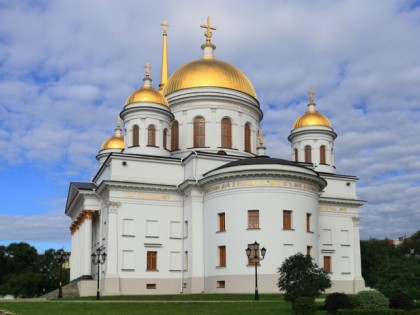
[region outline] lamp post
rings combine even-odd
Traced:
[[[266,253],[266,249],[263,247],[261,250],[261,258],[259,254],[260,248],[259,250],[259,245],[260,244],[255,241],[253,244],[249,245],[246,249],[246,254],[249,260],[253,259],[254,260],[255,268],[255,294],[254,298],[255,300],[259,300],[258,286],[258,280],[257,267],[260,261],[264,259]]]
[[[99,289],[100,281],[100,265],[102,265],[105,263],[107,255],[105,251],[101,252],[104,249],[99,248],[96,250],[96,254],[94,253],[93,252],[91,256],[93,265],[97,265],[97,291],[96,300],[100,300],[100,287]]]
[[[70,254],[61,249],[54,255],[54,258],[56,261],[60,266],[59,288],[58,298],[62,298],[62,280],[63,264],[67,262],[68,262],[69,258],[70,258]]]

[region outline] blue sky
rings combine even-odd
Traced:
[[[97,169],[96,155],[102,142],[113,134],[116,118],[130,93],[142,84],[143,66],[150,60],[155,88],[160,78],[161,31],[160,24],[165,18],[170,26],[168,32],[169,66],[171,72],[186,63],[201,57],[200,47],[204,40],[203,31],[200,27],[209,15],[217,29],[213,34],[216,58],[232,63],[244,72],[253,83],[265,115],[262,124],[269,156],[290,159],[290,147],[287,137],[295,119],[306,110],[307,92],[311,86],[315,89],[315,101],[320,111],[329,117],[338,136],[335,145],[337,173],[359,176],[358,197],[369,201],[361,210],[361,238],[393,238],[414,233],[420,226],[420,9],[419,1],[347,0],[294,1],[282,0],[250,1],[237,0],[193,1],[114,1],[108,0],[14,1],[0,0],[0,245],[16,241],[27,241],[42,251],[48,248],[70,248],[69,219],[63,214],[69,181],[90,181]]]

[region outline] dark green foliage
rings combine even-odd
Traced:
[[[285,291],[285,301],[292,302],[299,297],[317,297],[327,288],[331,287],[331,281],[329,275],[321,267],[320,269],[310,256],[304,255],[301,253],[288,257],[278,269],[280,276],[277,284],[280,290]]]
[[[418,311],[408,311],[392,309],[380,309],[376,310],[364,309],[344,309],[342,310],[338,310],[336,314],[339,315],[419,315]]]
[[[397,309],[399,309],[410,310],[414,308],[414,302],[412,298],[409,294],[401,292],[396,292],[398,293],[391,294],[389,300],[389,302],[390,308]]]
[[[388,297],[395,292],[407,292],[415,299],[420,299],[420,259],[418,255],[420,254],[420,230],[411,237],[405,240],[402,244],[397,247],[385,240],[378,240],[372,239],[361,242],[362,274],[365,280],[367,286],[377,289]]]
[[[310,315],[314,314],[316,310],[315,299],[312,297],[297,297],[292,303],[292,308],[293,314],[298,315]]]
[[[331,294],[330,294],[326,297],[325,302],[324,308],[329,312],[327,313],[336,314],[337,309],[349,309],[353,308],[353,304],[350,299],[346,294],[342,293],[333,293]]]
[[[378,291],[372,290],[368,290],[366,291],[360,291],[360,292],[356,294],[355,303],[354,307],[358,309],[372,309],[370,310],[379,309],[384,309],[388,308],[389,304],[389,302],[388,298]]]
[[[58,288],[59,280],[60,266],[54,260],[54,255],[57,251],[53,249],[47,250],[43,255],[39,255],[34,247],[22,242],[23,243],[12,243],[7,246],[0,246],[0,296],[10,294],[16,297],[33,297],[38,296]],[[67,284],[69,280],[69,269],[63,269],[63,285]]]

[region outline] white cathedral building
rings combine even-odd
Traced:
[[[258,265],[259,293],[279,293],[277,269],[287,257],[299,252],[312,256],[315,262],[329,272],[333,283],[332,291],[354,293],[364,289],[361,267],[358,208],[365,203],[356,196],[356,176],[337,174],[334,164],[334,142],[336,135],[328,118],[316,109],[313,91],[309,93],[308,109],[295,122],[288,138],[291,144],[290,160],[266,156],[260,125],[263,115],[252,83],[239,69],[214,57],[215,46],[211,41],[213,27],[208,18],[205,28],[206,43],[202,45],[203,58],[183,65],[168,78],[167,25],[163,24],[162,76],[159,87],[155,89],[151,86],[150,69],[147,65],[143,86],[129,96],[119,115],[123,123],[123,131],[119,121],[114,135],[103,143],[97,156],[99,167],[91,182],[71,182],[65,212],[71,219],[71,280],[78,281],[80,295],[95,295],[98,276],[102,295],[203,293],[249,293],[254,291],[254,261],[246,256],[245,249],[256,241],[267,249],[266,257]],[[98,274],[90,256],[99,248],[108,255]]]

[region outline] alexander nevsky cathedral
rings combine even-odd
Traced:
[[[142,86],[130,94],[120,109],[118,122],[113,136],[103,142],[97,155],[98,167],[91,182],[71,182],[65,212],[71,219],[71,280],[77,281],[80,295],[95,295],[98,276],[100,294],[107,295],[202,293],[249,293],[254,291],[254,268],[258,270],[258,288],[260,293],[277,293],[278,268],[286,258],[299,252],[309,255],[330,274],[333,284],[331,291],[354,293],[365,288],[361,272],[359,228],[359,209],[364,203],[356,194],[357,177],[339,173],[334,164],[334,141],[337,136],[328,118],[319,111],[314,101],[314,92],[310,89],[307,109],[302,108],[302,115],[296,118],[289,135],[290,153],[285,159],[267,156],[260,124],[263,116],[254,86],[246,75],[229,63],[216,59],[212,33],[215,28],[208,17],[205,26],[205,42],[202,46],[202,58],[185,64],[168,75],[167,24],[163,23],[163,42],[160,84],[154,89],[147,64]],[[98,261],[91,261],[96,253],[103,258],[97,267]],[[267,250],[262,258],[262,247]]]

